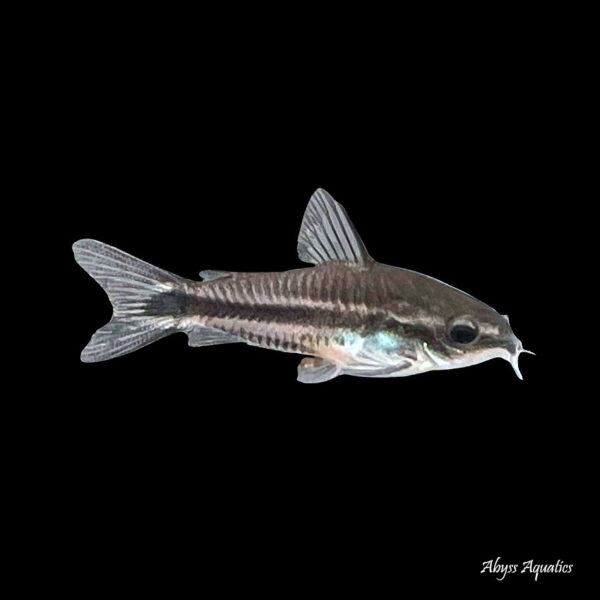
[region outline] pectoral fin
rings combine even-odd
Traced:
[[[368,367],[370,368],[355,368],[345,369],[345,374],[362,377],[396,377],[405,375],[403,372],[410,367],[412,363],[407,360],[395,365],[386,367],[376,368]]]
[[[331,362],[321,358],[304,358],[298,366],[298,381],[305,383],[320,383],[334,378],[341,373],[341,369],[338,366]]]

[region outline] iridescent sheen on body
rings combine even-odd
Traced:
[[[310,355],[299,364],[299,380],[308,383],[322,382],[342,374],[370,377],[394,377],[467,366],[498,356],[509,360],[520,377],[516,359],[524,350],[511,329],[507,318],[469,295],[426,275],[373,261],[342,206],[323,190],[317,190],[307,206],[298,240],[298,256],[313,267],[275,273],[244,273],[210,270],[201,272],[202,282],[181,278],[95,240],[81,240],[73,246],[77,262],[103,286],[115,308],[111,321],[96,332],[82,353],[83,362],[96,362],[126,354],[167,335],[181,331],[187,333],[191,347],[244,342],[259,347]]]

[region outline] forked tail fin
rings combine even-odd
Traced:
[[[173,302],[162,302],[161,294],[165,300],[174,296],[174,292],[182,296],[185,292],[185,279],[151,265],[113,247],[95,240],[83,239],[72,246],[77,263],[103,287],[113,305],[113,318],[95,333],[81,354],[81,361],[86,362],[98,362],[114,358],[134,351],[161,338],[176,332],[178,317],[171,309]]]

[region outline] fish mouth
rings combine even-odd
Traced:
[[[514,347],[507,351],[507,356],[504,357],[511,365],[515,373],[520,380],[524,379],[521,373],[519,368],[518,361],[519,355],[523,353],[535,355],[535,353],[529,350],[525,350],[522,345],[521,341],[513,335],[513,341]]]

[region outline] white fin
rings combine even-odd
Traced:
[[[114,358],[134,351],[161,338],[176,332],[176,317],[169,312],[170,302],[163,302],[164,298],[170,299],[172,295],[183,294],[181,290],[184,280],[166,271],[153,266],[111,246],[95,240],[83,239],[73,244],[75,258],[79,265],[100,284],[113,304],[113,316],[109,323],[97,330],[81,354],[81,361],[86,362],[98,362]]]
[[[386,367],[374,368],[369,367],[365,368],[344,369],[344,373],[350,375],[364,377],[396,377],[405,375],[402,372],[410,367],[412,363],[409,361],[404,361],[398,364]]]
[[[199,273],[200,277],[202,277],[203,281],[210,281],[227,277],[231,276],[232,274],[231,272],[218,270],[204,270]]]
[[[177,332],[175,328],[173,319],[166,318],[131,321],[126,318],[113,316],[109,323],[97,330],[81,354],[81,361],[87,363],[104,361],[124,355],[139,349],[162,338]]]
[[[189,346],[195,347],[216,345],[243,342],[244,340],[234,335],[216,329],[205,327],[198,327],[187,332]]]
[[[305,358],[298,364],[298,381],[305,383],[320,383],[334,378],[340,374],[341,370],[338,366],[331,362],[321,358]]]
[[[360,238],[342,206],[338,203],[324,190],[318,188],[311,198],[305,212],[298,241],[298,257],[304,262],[312,264],[318,264],[330,261],[348,261],[356,263],[368,262],[372,260]]]

